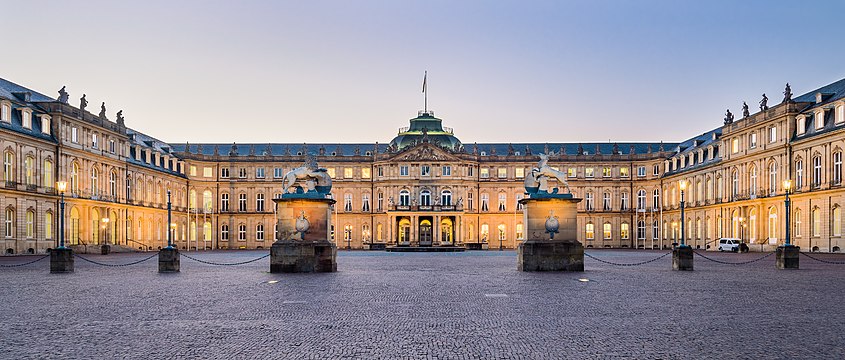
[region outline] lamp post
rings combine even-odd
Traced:
[[[167,223],[171,225],[171,229],[168,233],[167,242],[168,240],[167,247],[168,248],[172,248],[172,226],[173,228],[172,220],[172,216],[171,211],[172,207],[171,200],[171,191],[169,190],[168,189],[166,193],[167,197]]]
[[[738,218],[739,224],[739,229],[738,229],[740,233],[739,236],[740,243],[744,243],[744,233],[745,223],[745,219],[744,217],[740,217]]]
[[[169,230],[169,235],[170,239],[176,238],[175,237],[175,231],[177,227],[177,224],[175,223],[170,223]]]
[[[60,194],[60,208],[59,231],[59,247],[57,248],[63,249],[65,248],[64,233],[64,211],[65,207],[64,194],[66,190],[67,186],[67,181],[57,181],[57,188]]]
[[[685,198],[684,200],[686,185],[687,187],[687,181],[681,180],[679,184],[680,190],[680,207],[681,215],[680,213],[681,219],[681,238],[680,247],[686,247],[685,240],[685,224],[686,222],[684,213],[685,211]]]
[[[786,221],[785,228],[785,246],[791,246],[790,239],[790,202],[789,193],[791,189],[791,180],[785,180],[783,183],[785,194],[785,223]]]
[[[104,240],[100,243],[105,246],[108,242],[108,225],[110,221],[109,217],[105,217],[101,219],[102,224],[103,222],[103,226]]]

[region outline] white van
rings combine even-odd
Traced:
[[[741,242],[741,240],[734,238],[720,238],[719,241],[718,251],[727,251],[738,252]]]

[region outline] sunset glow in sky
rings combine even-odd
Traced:
[[[387,142],[424,106],[421,91],[423,72],[428,71],[429,107],[465,142],[681,141],[721,125],[726,107],[737,115],[744,100],[754,109],[762,94],[779,103],[784,84],[789,81],[796,96],[845,77],[843,31],[838,18],[845,12],[845,1],[784,2],[776,1],[666,1],[229,1],[16,1],[3,4],[5,34],[0,62],[0,76],[53,97],[66,84],[73,104],[86,92],[90,111],[98,112],[101,100],[106,102],[110,119],[122,108],[128,126],[168,142]]]

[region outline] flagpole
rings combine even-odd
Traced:
[[[422,90],[424,94],[424,112],[427,113],[427,71],[425,71],[424,76],[423,88]]]

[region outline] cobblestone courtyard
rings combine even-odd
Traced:
[[[228,358],[251,359],[294,358],[613,358],[658,359],[719,358],[845,358],[844,265],[824,264],[802,256],[799,271],[777,271],[772,256],[748,265],[722,265],[696,256],[696,272],[671,272],[671,257],[637,267],[618,267],[587,259],[585,273],[517,273],[516,256],[511,250],[444,254],[414,254],[340,251],[337,272],[332,274],[288,275],[268,274],[269,258],[242,266],[211,266],[183,258],[181,274],[157,274],[155,259],[128,267],[104,267],[76,259],[76,273],[49,275],[47,259],[22,267],[0,269],[2,314],[0,324],[3,358]],[[592,250],[587,253],[601,259],[629,263],[656,258],[666,252]],[[200,259],[222,262],[244,261],[262,256],[264,251],[188,253]],[[92,260],[117,264],[146,258],[150,254],[85,255]],[[754,260],[763,254],[705,254],[726,261]],[[0,257],[0,265],[20,263],[37,257]],[[845,256],[818,254],[818,258],[845,262]]]

